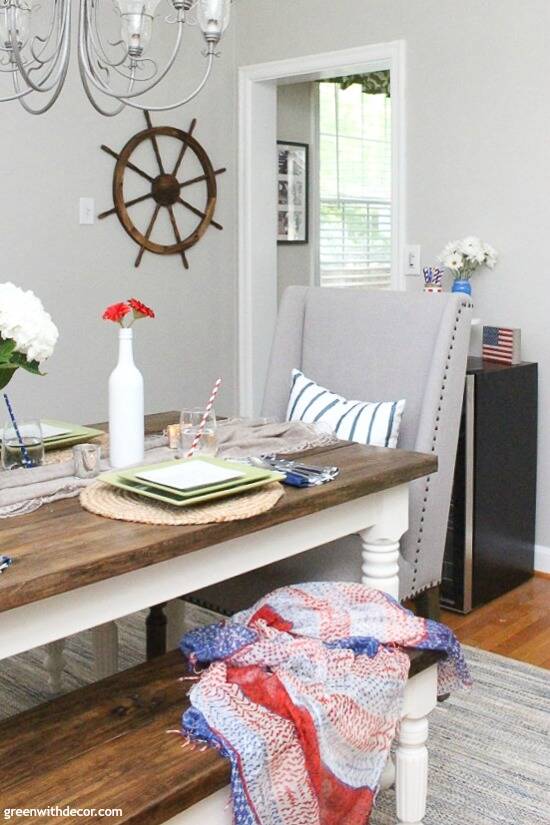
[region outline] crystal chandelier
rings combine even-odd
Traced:
[[[78,61],[81,79],[86,95],[96,110],[107,117],[117,115],[126,106],[153,111],[171,110],[183,105],[196,96],[205,85],[211,72],[218,45],[229,23],[231,0],[79,0]],[[71,0],[45,0],[47,9],[42,16],[50,19],[39,19],[40,7],[31,0],[0,0],[0,72],[10,84],[8,96],[0,96],[0,102],[16,100],[31,114],[40,114],[50,109],[61,92],[69,66],[71,26]],[[185,25],[200,27],[206,45],[203,54],[206,60],[204,74],[197,87],[180,100],[157,106],[141,102],[141,98],[160,83],[170,72],[181,49]],[[174,30],[172,51],[163,66],[150,54],[157,8],[161,2],[168,4],[169,12],[163,22]],[[38,33],[41,23],[44,29]],[[41,106],[41,94],[45,101]]]

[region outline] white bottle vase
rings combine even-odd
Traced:
[[[133,329],[123,328],[119,332],[119,362],[109,377],[109,425],[110,447],[110,463],[113,468],[119,468],[139,463],[144,459],[144,392],[143,377],[135,365],[133,358]]]

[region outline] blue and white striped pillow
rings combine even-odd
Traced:
[[[299,420],[308,423],[325,422],[339,438],[364,444],[396,448],[401,420],[405,405],[405,400],[381,402],[365,402],[349,400],[326,389],[304,375],[301,371],[294,369],[292,373],[292,384],[287,411],[287,421]]]

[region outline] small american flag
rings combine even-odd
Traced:
[[[521,333],[520,329],[488,326],[483,326],[483,339],[482,356],[484,360],[497,362],[507,364],[518,364],[521,360],[520,350],[521,342]]]

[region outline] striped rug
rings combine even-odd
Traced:
[[[430,794],[424,825],[550,825],[550,675],[548,671],[471,648],[465,648],[475,683],[472,691],[455,695],[436,709],[430,718]],[[43,650],[36,650],[0,663],[0,719],[51,698],[47,690],[42,666]],[[70,639],[67,645],[66,689],[71,690],[92,680],[92,658],[90,633],[83,633]],[[134,616],[121,622],[121,667],[128,667],[144,660],[143,616]],[[371,825],[395,825],[394,795],[391,790],[380,794]]]

